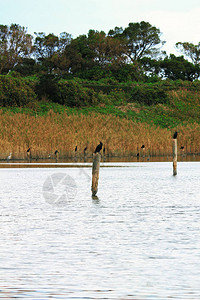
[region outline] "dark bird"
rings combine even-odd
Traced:
[[[99,153],[101,151],[103,143],[100,141],[100,143],[96,148],[94,153]]]
[[[176,131],[173,136],[173,139],[176,139],[177,137],[177,133],[178,135],[177,131]]]
[[[87,149],[87,145],[84,149],[84,154],[86,154]]]
[[[75,152],[77,152],[77,145],[75,148]]]
[[[105,156],[105,150],[106,152],[105,145],[103,149],[103,153]]]
[[[27,153],[29,153],[31,149],[29,147],[27,150]]]
[[[141,148],[144,149],[145,147],[145,145],[142,145]]]
[[[57,149],[54,154],[57,155],[59,153]]]
[[[184,146],[181,146],[180,149],[183,150],[184,150]]]
[[[139,151],[137,154],[137,158],[139,158],[140,154],[139,156]]]

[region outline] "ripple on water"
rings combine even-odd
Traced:
[[[123,163],[115,165],[103,166],[100,171],[98,198],[92,200],[91,193],[91,171],[88,167],[84,173],[77,168],[55,169],[41,168],[33,169],[1,169],[0,176],[1,187],[0,192],[0,213],[1,217],[0,238],[0,298],[39,299],[167,299],[200,299],[200,265],[199,261],[200,240],[199,231],[200,201],[199,192],[200,162],[187,163],[178,164],[178,176],[173,178],[171,163]],[[68,198],[60,206],[57,202],[50,204],[43,196],[43,185],[46,179],[58,172],[64,172],[76,182],[77,190],[76,196]]]

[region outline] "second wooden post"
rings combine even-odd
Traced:
[[[173,156],[173,174],[174,176],[177,175],[177,138],[173,138],[172,144]]]
[[[93,159],[92,176],[92,189],[91,187],[92,192],[92,196],[95,196],[97,194],[98,188],[99,173],[101,157],[100,153],[93,153]]]

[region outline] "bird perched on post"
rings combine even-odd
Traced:
[[[54,154],[57,155],[59,153],[57,149]]]
[[[100,140],[100,143],[96,148],[94,153],[99,153],[101,151],[103,144]]]
[[[142,145],[141,148],[144,149],[145,147],[145,145]]]
[[[27,150],[27,153],[30,153],[30,149],[31,151],[30,146]]]
[[[173,136],[173,139],[177,139],[177,133],[178,135],[177,131],[176,131]]]

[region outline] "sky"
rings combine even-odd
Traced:
[[[107,33],[110,29],[114,29],[116,26],[126,28],[128,24],[142,21],[149,22],[152,26],[156,26],[162,33],[161,37],[166,43],[162,50],[166,51],[168,55],[172,53],[176,55],[182,55],[177,50],[175,46],[176,42],[190,42],[196,45],[200,42],[200,1],[198,0],[113,0],[20,0],[0,0],[0,24],[7,25],[14,23],[18,24],[27,28],[28,33],[33,34],[37,32],[53,33],[58,36],[61,32],[67,32],[74,38],[82,34],[87,34],[90,29],[101,31],[102,30]]]

